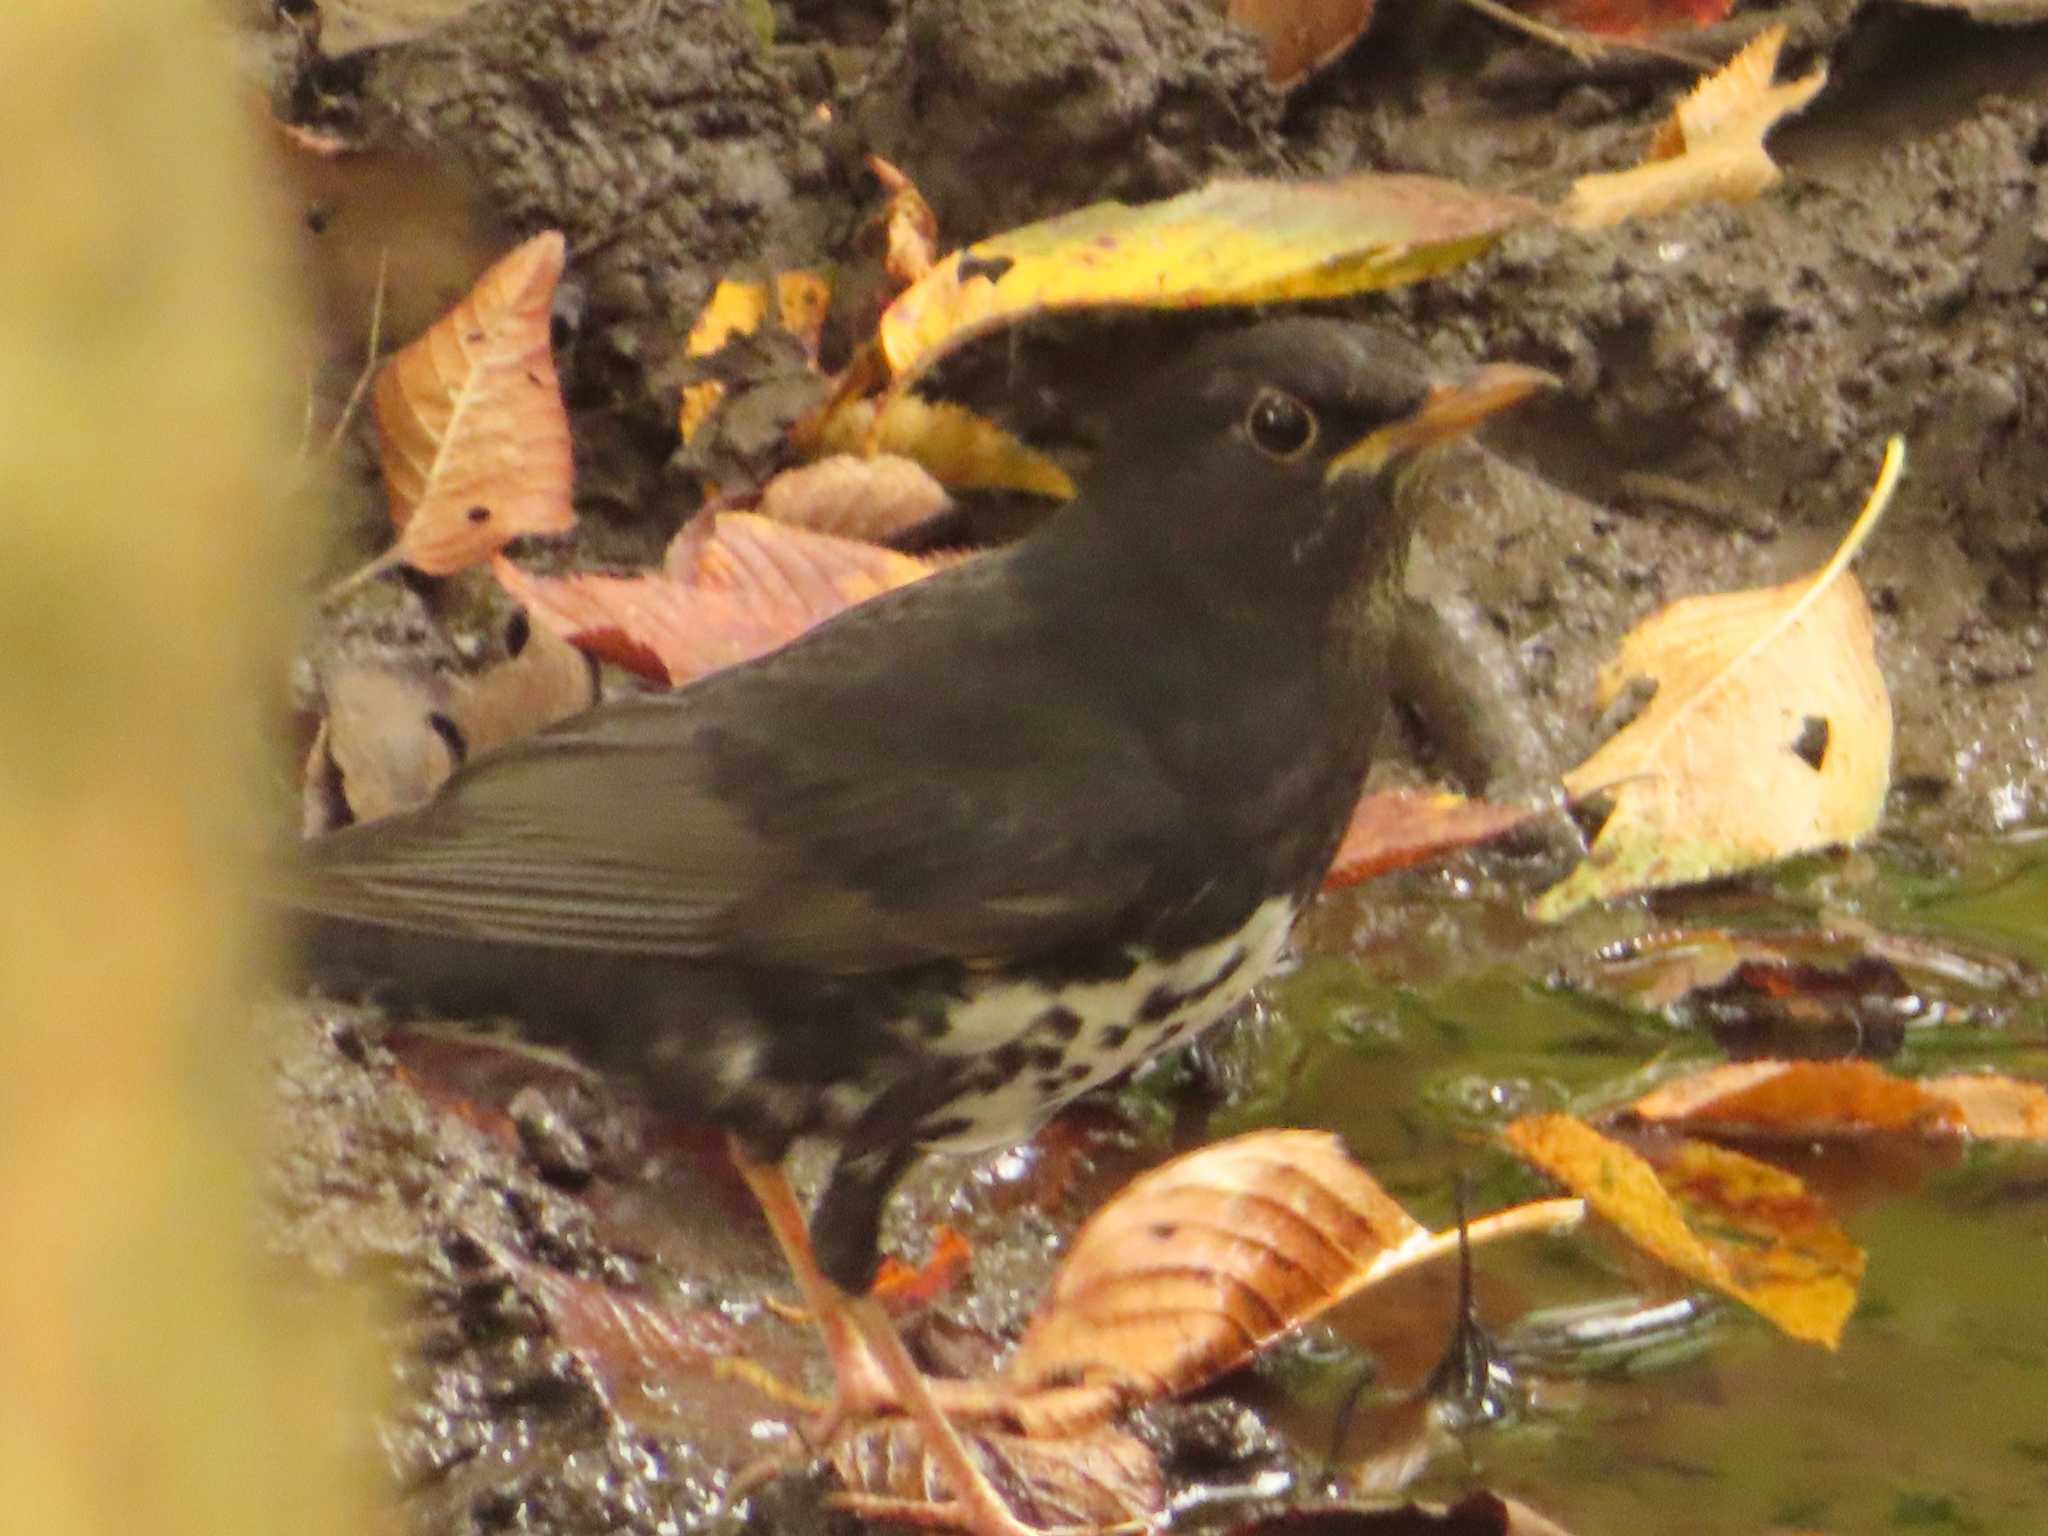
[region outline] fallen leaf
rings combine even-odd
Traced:
[[[529,239],[489,269],[455,308],[385,365],[374,386],[373,399],[390,513],[401,534],[392,556],[429,575],[448,575],[480,562],[517,537],[563,532],[574,525],[569,427],[550,348],[550,308],[565,259],[565,241],[557,231]]]
[[[885,235],[885,270],[900,285],[908,285],[926,276],[936,260],[938,232],[936,214],[906,174],[892,163],[876,155],[867,156],[867,166],[888,194],[883,220]]]
[[[552,633],[535,629],[514,655],[473,673],[452,672],[425,658],[417,660],[344,652],[317,661],[315,676],[326,711],[303,772],[302,832],[309,837],[353,822],[368,821],[422,804],[462,762],[587,708],[596,696],[588,660]]]
[[[1108,201],[991,237],[951,254],[893,301],[879,322],[878,343],[899,386],[965,342],[1037,314],[1100,307],[1188,308],[1334,297],[1416,281],[1468,259],[1540,211],[1525,201],[1423,176],[1360,173],[1315,181],[1219,180],[1176,198],[1136,207]]]
[[[1363,797],[1355,808],[1336,855],[1322,884],[1326,890],[1354,885],[1387,873],[1410,868],[1487,843],[1532,820],[1539,813],[1525,808],[1476,801],[1449,791],[1402,790],[1383,791]]]
[[[736,336],[753,334],[766,316],[769,302],[766,284],[720,279],[695,321],[685,341],[685,357],[712,356]],[[716,379],[683,386],[678,421],[681,439],[686,445],[694,438],[725,396],[727,386]]]
[[[1805,1138],[1875,1133],[2002,1140],[2048,1140],[2048,1087],[1992,1074],[1964,1074],[1922,1079],[1901,1078],[1865,1061],[1759,1061],[1718,1066],[1666,1084],[1638,1099],[1629,1109],[1641,1119],[1722,1133],[1744,1133]]]
[[[1046,1437],[1015,1435],[966,1424],[958,1426],[970,1451],[1018,1518],[1035,1528],[1094,1531],[1148,1525],[1165,1507],[1164,1483],[1156,1456],[1142,1441],[1102,1424],[1080,1434]],[[947,1503],[950,1492],[913,1426],[901,1419],[884,1421],[834,1444],[832,1464],[853,1497],[849,1503],[854,1512],[878,1520]]]
[[[781,472],[764,487],[756,511],[762,516],[791,526],[872,543],[887,543],[924,526],[950,511],[954,504],[943,486],[922,465],[891,453],[868,457],[841,453]]]
[[[1779,24],[1760,34],[1717,73],[1703,78],[1659,129],[1642,164],[1622,172],[1588,174],[1575,181],[1559,214],[1565,224],[1588,231],[1714,199],[1737,201],[1755,197],[1782,177],[1763,145],[1766,133],[1781,119],[1804,108],[1827,82],[1824,65],[1794,82],[1773,83],[1787,29]]]
[[[874,1294],[895,1311],[925,1306],[954,1287],[965,1273],[973,1255],[967,1239],[950,1224],[941,1224],[934,1235],[932,1252],[923,1265],[913,1267],[892,1255],[886,1255],[872,1288]]]
[[[816,363],[822,344],[823,332],[831,301],[831,286],[827,279],[816,273],[799,269],[779,273],[775,279],[778,319],[783,329],[796,337],[812,361]]]
[[[957,489],[1011,489],[1063,501],[1076,494],[1073,480],[1059,465],[1025,445],[1002,427],[954,403],[927,401],[912,394],[895,394],[879,407],[875,400],[853,400],[831,409],[817,430],[819,446],[840,453],[882,452],[917,462],[942,484]]]
[[[1865,1257],[1799,1180],[1772,1165],[1700,1143],[1682,1142],[1657,1165],[1569,1116],[1553,1114],[1518,1119],[1503,1130],[1503,1138],[1517,1154],[1578,1194],[1642,1250],[1672,1268],[1743,1302],[1790,1336],[1834,1348],[1855,1301]]]
[[[1515,8],[1553,24],[1597,38],[1643,40],[1671,32],[1705,27],[1725,19],[1733,9],[1733,0],[1522,0]]]
[[[1563,779],[1574,799],[1610,791],[1615,804],[1585,860],[1533,904],[1535,916],[1553,922],[1588,902],[1640,889],[1694,882],[1751,868],[1809,849],[1856,842],[1876,826],[1889,782],[1893,725],[1889,697],[1875,659],[1873,621],[1860,588],[1845,569],[1883,513],[1904,457],[1895,437],[1870,500],[1834,556],[1818,572],[1780,586],[1681,599],[1632,630],[1598,680],[1603,707],[1637,677],[1654,680],[1657,692],[1642,713]]]
[[[1266,57],[1268,83],[1277,89],[1288,90],[1344,55],[1369,26],[1374,12],[1374,0],[1229,0],[1227,13],[1231,22],[1257,35]]]
[[[823,619],[876,594],[921,578],[937,567],[931,562],[866,543],[814,533],[750,514],[726,513],[709,520],[709,532],[686,529],[675,543],[665,572],[622,577],[588,574],[536,576],[501,558],[493,563],[498,579],[535,617],[578,647],[656,681],[676,685],[776,649]]]
[[[1279,1335],[1395,1273],[1456,1252],[1457,1233],[1433,1233],[1409,1216],[1326,1132],[1269,1129],[1203,1148],[1139,1177],[1084,1225],[1004,1373],[1007,1381],[1028,1395],[1015,1409],[1020,1422],[1071,1427],[1135,1402],[1189,1391],[1238,1366]],[[1474,1243],[1522,1231],[1555,1229],[1578,1220],[1576,1203],[1553,1201],[1499,1212],[1468,1224]]]

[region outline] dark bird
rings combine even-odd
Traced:
[[[844,1412],[898,1405],[914,1416],[955,1497],[958,1522],[984,1536],[1026,1532],[978,1469],[871,1296],[880,1213],[891,1187],[922,1148],[982,1148],[1023,1138],[1065,1102],[1221,1018],[1271,966],[1328,865],[1360,790],[1387,702],[1386,658],[1409,525],[1394,509],[1393,480],[1409,457],[1550,382],[1535,370],[1495,365],[1448,385],[1413,347],[1368,326],[1291,318],[1206,340],[1132,407],[1076,499],[1027,540],[861,605],[779,651],[669,694],[607,704],[465,767],[421,808],[313,841],[286,880],[310,975],[333,988],[372,983],[446,1017],[508,1016],[679,1116],[724,1126],[827,1336]],[[838,1157],[808,1228],[775,1165],[794,1139],[836,1142]]]

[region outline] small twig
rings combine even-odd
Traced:
[[[1631,471],[1617,476],[1617,490],[1630,499],[1658,504],[1691,515],[1722,529],[1732,528],[1759,538],[1768,538],[1776,531],[1766,511],[1738,498],[1710,490],[1682,478],[1643,471]]]
[[[374,292],[365,363],[345,403],[324,450],[326,456],[331,457],[337,452],[349,425],[377,369],[388,267],[389,249],[387,245],[380,253],[376,286]]]
[[[1578,29],[1560,28],[1536,20],[1496,0],[1460,0],[1472,10],[1494,21],[1569,54],[1582,65],[1599,63],[1618,52],[1630,52],[1665,59],[1704,73],[1717,67],[1715,62],[1663,43],[1645,39],[1599,37]]]

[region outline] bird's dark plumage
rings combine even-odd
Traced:
[[[772,655],[663,696],[604,706],[462,769],[428,806],[309,844],[283,898],[303,919],[309,970],[328,983],[380,982],[417,1005],[455,1016],[512,1015],[539,1037],[637,1082],[659,1105],[735,1128],[762,1157],[812,1133],[840,1141],[842,1157],[813,1224],[825,1272],[852,1290],[869,1281],[880,1201],[917,1147],[1012,1139],[1081,1090],[1214,1019],[1259,978],[1324,870],[1356,797],[1384,706],[1383,660],[1403,544],[1388,485],[1391,466],[1422,441],[1431,374],[1412,348],[1367,327],[1299,320],[1267,323],[1202,344],[1130,414],[1076,501],[1025,542],[863,604]]]

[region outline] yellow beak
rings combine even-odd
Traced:
[[[1326,469],[1326,484],[1351,473],[1377,474],[1389,464],[1431,445],[1468,432],[1488,418],[1542,389],[1559,387],[1561,381],[1543,370],[1516,364],[1488,364],[1456,384],[1435,384],[1420,408],[1407,417],[1378,428],[1335,457]]]

